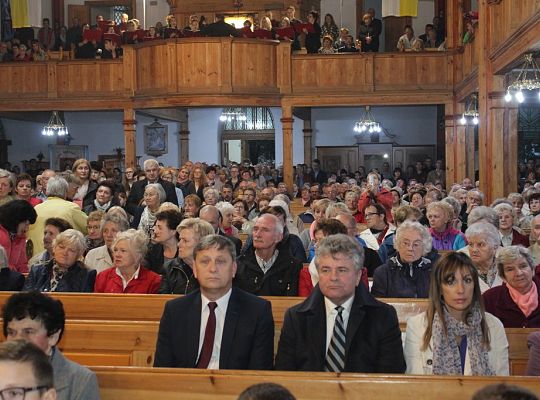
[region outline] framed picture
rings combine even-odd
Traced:
[[[64,171],[72,168],[73,163],[78,159],[82,158],[89,159],[88,145],[48,145],[49,149],[50,169],[57,171]]]
[[[144,126],[144,139],[145,153],[152,156],[160,156],[164,154],[168,153],[168,126],[158,123],[156,118],[153,124]]]

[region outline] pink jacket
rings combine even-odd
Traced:
[[[9,268],[13,270],[17,271],[21,273],[27,273],[28,269],[26,251],[26,238],[23,236],[16,236],[12,241],[9,233],[3,226],[0,225],[0,245],[5,249],[8,260]]]

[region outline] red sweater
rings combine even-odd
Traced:
[[[5,248],[6,255],[8,260],[9,268],[15,271],[22,273],[27,273],[28,269],[26,251],[26,237],[22,236],[16,236],[12,241],[8,231],[4,227],[0,225],[0,245]]]
[[[96,278],[94,288],[94,292],[99,293],[125,293],[148,294],[157,294],[161,281],[161,276],[141,266],[139,272],[137,279],[132,279],[124,290],[121,277],[116,272],[116,267],[113,266],[99,273]]]

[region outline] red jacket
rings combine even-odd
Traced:
[[[139,272],[137,279],[133,279],[128,283],[127,287],[123,289],[122,279],[116,272],[116,267],[114,266],[99,273],[96,278],[94,288],[94,292],[99,293],[125,293],[148,294],[157,294],[161,281],[161,276],[141,266]]]
[[[3,226],[0,225],[0,245],[5,249],[9,267],[11,269],[17,271],[21,273],[27,273],[28,269],[26,251],[26,237],[22,236],[16,236],[12,241],[9,233]]]
[[[375,201],[383,205],[386,210],[386,218],[388,223],[393,222],[393,218],[391,212],[393,200],[392,193],[383,187],[376,193],[374,200],[367,191],[363,192],[358,202],[358,210],[360,214],[359,222],[357,218],[357,222],[361,223],[365,223],[364,211],[367,206],[374,203]]]
[[[314,287],[313,286],[309,269],[309,264],[305,264],[300,272],[299,277],[299,281],[298,296],[303,297],[308,297],[311,293]],[[361,281],[366,287],[369,292],[369,284],[368,280],[367,267],[362,269]]]

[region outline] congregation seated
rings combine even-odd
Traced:
[[[529,248],[532,257],[535,265],[537,266],[540,265],[540,215],[536,215],[531,221],[531,240],[536,241]]]
[[[87,231],[88,233],[85,237],[86,244],[85,255],[91,250],[100,247],[104,244],[103,237],[101,230],[101,225],[102,221],[106,214],[104,211],[93,211],[88,215],[87,224]]]
[[[432,271],[428,311],[408,319],[404,351],[408,374],[435,375],[509,375],[508,352],[508,343],[502,323],[494,316],[484,311],[481,296],[477,268],[466,255],[456,252],[451,252],[442,256]]]
[[[375,203],[367,206],[364,211],[364,217],[366,220],[367,229],[360,232],[360,238],[365,242],[367,247],[378,252],[380,258],[383,263],[387,261],[389,255],[395,252],[393,244],[395,231],[395,227],[387,221],[386,213],[387,211],[383,205],[379,203]]]
[[[21,200],[25,200],[33,206],[42,203],[41,199],[32,196],[35,186],[33,178],[29,174],[23,173],[18,175],[15,182],[15,186],[14,190],[17,198]]]
[[[39,253],[34,255],[28,262],[29,270],[35,265],[44,263],[49,260],[53,257],[52,248],[53,242],[57,235],[62,232],[68,229],[73,229],[70,223],[61,218],[52,217],[47,219],[44,224],[43,241],[44,250]]]
[[[494,287],[484,292],[483,297],[486,310],[495,316],[508,328],[519,328],[523,327],[530,328],[540,328],[539,287],[540,281],[538,275],[535,275],[535,267],[534,262],[528,250],[521,246],[508,246],[499,249],[496,256],[496,261],[499,274],[504,281],[502,285]]]
[[[398,51],[403,51],[410,50],[413,48],[413,44],[415,40],[414,31],[411,25],[406,25],[404,28],[404,34],[398,38],[397,46],[396,46]]]
[[[46,292],[93,292],[94,282],[96,278],[96,271],[88,269],[80,260],[84,252],[86,243],[82,233],[74,229],[68,229],[63,232],[59,233],[54,240],[52,248],[53,258],[42,264],[34,265],[28,276],[24,285],[24,290],[28,291],[32,290]]]
[[[98,183],[94,193],[89,194],[87,197],[87,204],[82,210],[88,215],[94,211],[101,211],[105,212],[111,207],[117,204],[115,196],[116,192],[116,186],[113,181],[105,180]]]
[[[150,270],[142,266],[141,263],[147,250],[148,242],[148,237],[143,231],[139,231],[132,229],[118,233],[113,243],[113,266],[99,273],[95,279],[94,293],[128,293],[151,294],[157,293],[161,282],[161,276]]]
[[[142,231],[149,236],[151,235],[151,231],[156,221],[156,216],[160,207],[166,200],[166,194],[162,185],[158,183],[148,183],[144,190],[144,201],[145,205],[137,221],[137,216],[132,223],[133,227],[137,226],[137,229]]]

